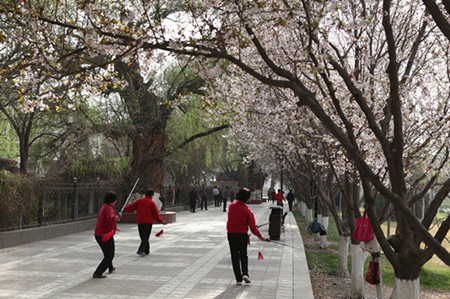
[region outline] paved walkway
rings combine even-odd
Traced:
[[[299,230],[292,214],[288,214],[285,221],[285,231],[281,236],[280,244],[260,242],[253,234],[248,249],[251,284],[237,286],[234,278],[228,244],[226,237],[226,225],[227,215],[220,208],[210,207],[208,211],[200,210],[196,213],[182,212],[177,213],[177,222],[164,226],[164,234],[159,238],[154,235],[162,229],[162,225],[154,225],[150,240],[151,250],[149,257],[140,257],[135,253],[140,242],[136,224],[118,224],[121,231],[115,235],[116,251],[114,264],[117,270],[105,279],[92,279],[92,274],[102,258],[102,253],[93,236],[93,230],[0,250],[0,298],[143,298],[157,299],[162,298],[221,298],[225,299],[250,298],[268,299],[273,298],[293,298],[312,299],[313,297],[303,244]],[[271,203],[264,203],[259,205],[249,205],[255,214],[257,225],[268,223]],[[268,225],[260,227],[263,236],[268,236]],[[258,252],[262,253],[264,260],[258,260]]]

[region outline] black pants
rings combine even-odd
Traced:
[[[226,212],[227,200],[225,197],[223,200],[223,211]]]
[[[195,212],[196,204],[196,199],[190,199],[190,210],[193,212]]]
[[[138,228],[139,234],[141,241],[138,251],[142,252],[148,255],[150,250],[149,238],[152,230],[152,224],[138,224]]]
[[[207,209],[207,196],[202,196],[201,207],[202,211],[203,209],[203,205],[206,211]]]
[[[214,195],[214,199],[215,207],[218,207],[219,205],[219,195]]]
[[[293,200],[288,200],[289,207],[289,211],[292,211],[292,208]]]
[[[95,271],[95,274],[100,275],[102,275],[106,270],[107,269],[111,270],[114,268],[112,263],[113,257],[114,259],[115,248],[114,237],[111,237],[107,242],[103,242],[101,236],[99,236],[95,235],[95,238],[101,249],[103,253],[104,257],[103,259]]]
[[[228,239],[231,255],[233,269],[235,276],[237,282],[241,282],[243,274],[248,276],[248,260],[247,253],[248,235],[245,233],[228,233]],[[242,266],[242,272],[240,271]]]

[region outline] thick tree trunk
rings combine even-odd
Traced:
[[[351,286],[351,294],[352,298],[356,299],[365,298],[364,285],[365,278],[364,273],[364,265],[365,261],[369,255],[367,251],[362,250],[359,245],[351,244],[352,263]]]
[[[27,165],[29,157],[29,152],[28,137],[23,136],[19,136],[20,158],[20,171],[22,174],[26,174],[27,172]]]
[[[154,191],[159,192],[163,189],[163,185],[165,170],[163,167],[166,141],[166,137],[163,131],[159,128],[148,128],[139,132],[139,135],[133,138],[133,150],[132,148],[133,155],[131,163],[132,173],[130,180],[133,181],[137,178],[140,178],[140,186],[143,186],[143,189],[152,188]]]
[[[420,279],[419,277],[415,279],[411,280],[408,280],[400,279],[396,277],[393,291],[390,297],[390,299],[419,299],[420,297]]]
[[[337,276],[344,277],[350,277],[349,271],[348,268],[348,252],[350,237],[346,236],[340,236],[339,246],[338,263],[337,272]]]

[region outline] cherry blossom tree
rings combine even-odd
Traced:
[[[70,9],[55,6],[58,1],[29,1],[25,4],[5,1],[0,8],[5,18],[25,20],[29,32],[18,31],[7,46],[13,47],[15,43],[26,43],[34,45],[27,60],[35,62],[38,71],[24,73],[22,82],[30,82],[44,73],[60,82],[69,74],[76,74],[82,82],[95,82],[96,89],[120,82],[99,72],[96,81],[90,71],[96,68],[90,62],[100,55],[109,54],[112,61],[155,58],[164,59],[163,52],[197,58],[192,64],[211,88],[205,104],[212,106],[219,102],[226,102],[225,107],[215,110],[216,114],[225,116],[232,110],[234,120],[243,119],[251,108],[258,107],[262,118],[274,116],[273,123],[279,135],[287,131],[287,125],[277,115],[290,112],[293,119],[311,115],[327,130],[322,139],[331,144],[339,144],[341,152],[357,171],[364,191],[365,205],[377,239],[395,270],[396,282],[392,298],[419,298],[419,275],[421,266],[435,254],[446,264],[450,266],[450,253],[440,245],[450,227],[449,217],[433,237],[428,231],[433,218],[449,190],[446,139],[449,133],[446,125],[448,118],[448,78],[445,72],[448,42],[434,26],[426,10],[419,3],[404,1],[304,1],[206,1],[200,2],[180,1],[184,10],[168,14],[166,18],[158,17],[161,9],[168,12],[175,2],[159,1],[158,7],[150,6],[150,1],[122,1],[75,1]],[[392,206],[398,222],[398,232],[388,240],[382,231],[374,207],[376,193],[382,195]],[[412,204],[430,188],[438,177],[443,177],[444,183],[432,201],[424,220],[420,222],[411,211]],[[429,182],[419,196],[411,196],[409,183],[411,163],[419,160],[432,172],[416,179]],[[268,133],[253,131],[251,126],[241,138],[256,134],[261,138],[272,138]],[[269,106],[275,92],[284,96],[280,104]],[[14,64],[13,69],[26,69],[27,63],[21,61]],[[60,38],[45,39],[47,32],[57,33]],[[306,121],[299,124],[306,130],[312,125]],[[232,129],[245,131],[237,121]],[[69,61],[77,65],[69,68],[61,67]],[[356,290],[354,297],[364,296]],[[103,62],[104,67],[112,62]]]

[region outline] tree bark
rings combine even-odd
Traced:
[[[163,188],[163,184],[165,172],[165,169],[163,168],[164,156],[166,148],[165,147],[167,139],[162,129],[157,127],[153,127],[142,131],[133,138],[133,142],[131,167],[133,171],[131,179],[133,182],[138,176],[141,180],[141,186],[144,185],[145,189],[152,188],[157,192],[161,192]]]

